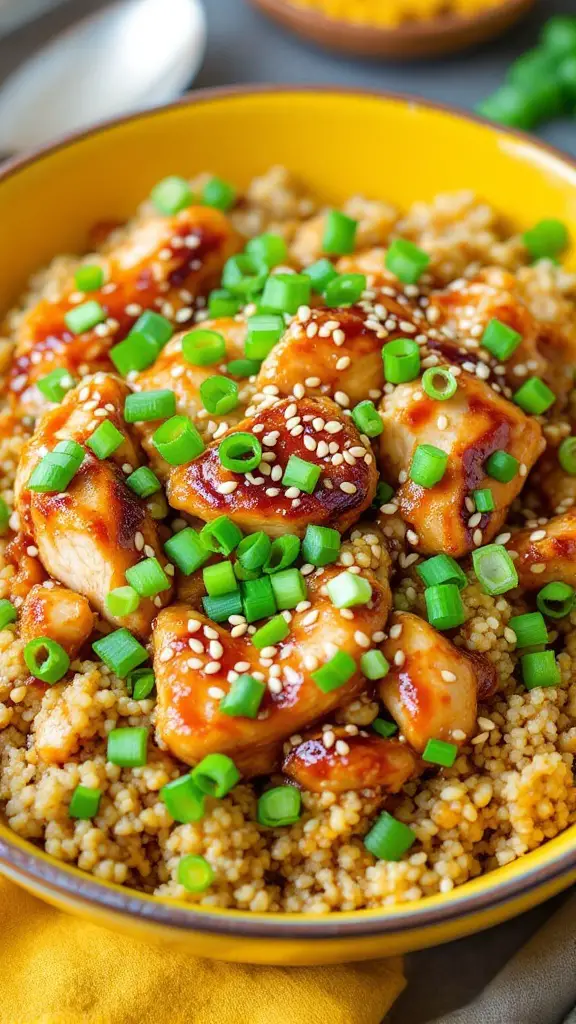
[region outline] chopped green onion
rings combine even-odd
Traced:
[[[216,597],[207,596],[202,598],[203,607],[205,614],[215,622],[227,622],[232,615],[241,615],[243,611],[242,599],[239,588]]]
[[[375,437],[382,433],[383,429],[383,422],[372,401],[368,400],[364,400],[354,407],[352,414],[354,422],[360,431],[370,437]]]
[[[504,450],[497,450],[489,456],[484,466],[486,474],[501,483],[508,483],[517,475],[520,465],[519,460]]]
[[[339,275],[328,282],[325,289],[324,296],[327,305],[331,307],[339,307],[352,305],[358,302],[361,298],[367,286],[366,275],[359,273],[348,273]]]
[[[108,736],[106,761],[121,767],[141,767],[147,764],[148,729],[144,727],[123,727],[112,730]]]
[[[542,220],[523,235],[523,242],[534,260],[557,257],[568,247],[570,240],[568,231],[564,223],[555,219]]]
[[[541,612],[533,612],[515,616],[510,619],[508,624],[516,636],[516,643],[518,648],[535,646],[548,643],[548,631],[545,621]]]
[[[261,361],[256,359],[242,358],[230,361],[227,365],[226,369],[228,373],[236,377],[243,378],[248,378],[257,374],[260,371]]]
[[[458,385],[456,379],[450,370],[442,367],[428,367],[422,376],[421,384],[423,389],[427,396],[436,401],[445,401],[451,398],[456,392]]]
[[[576,476],[576,436],[571,436],[564,439],[561,443],[558,449],[558,460],[560,465],[569,475]]]
[[[24,648],[23,654],[26,665],[32,675],[44,682],[52,685],[60,680],[66,673],[70,665],[70,659],[67,653],[61,645],[48,637],[42,636],[29,641]]]
[[[223,360],[226,354],[226,340],[222,334],[212,330],[196,328],[183,336],[181,344],[184,360],[194,366],[206,366],[215,364]]]
[[[514,563],[505,547],[498,544],[491,544],[476,549],[472,553],[473,566],[477,577],[485,592],[493,596],[503,594],[518,586],[518,576]]]
[[[136,669],[130,673],[126,680],[127,688],[133,700],[138,701],[146,699],[152,692],[155,686],[155,676],[152,668],[148,667],[145,667]]]
[[[410,338],[398,338],[383,346],[382,353],[385,381],[396,384],[412,381],[419,376],[421,363],[419,345]]]
[[[262,306],[268,309],[282,313],[294,314],[298,311],[299,307],[308,305],[311,293],[311,283],[310,278],[303,274],[296,274],[280,273],[270,275],[266,281],[262,296]]]
[[[499,362],[505,362],[510,358],[522,341],[522,335],[504,323],[493,317],[486,327],[480,341],[481,345],[485,347]]]
[[[140,597],[137,591],[131,586],[123,586],[111,590],[106,596],[106,607],[108,612],[115,617],[123,617],[131,614],[136,611],[139,606],[140,601]]]
[[[142,498],[146,498],[162,489],[161,483],[154,472],[146,466],[141,466],[126,478],[126,485],[136,494]]]
[[[218,753],[212,753],[205,756],[199,764],[192,771],[192,779],[196,786],[204,793],[219,799],[225,796],[236,784],[240,778],[240,773],[231,758],[224,754]]]
[[[477,511],[482,513],[494,511],[496,506],[492,491],[488,488],[478,489],[473,491],[473,499],[475,503],[475,507]]]
[[[102,793],[100,789],[87,787],[82,785],[78,785],[73,792],[68,809],[68,813],[70,818],[82,820],[88,820],[93,818],[98,814]]]
[[[141,597],[153,598],[159,593],[170,589],[171,584],[170,580],[156,557],[149,557],[127,569],[125,573],[127,582],[132,586]]]
[[[379,817],[364,838],[364,847],[378,859],[390,862],[398,862],[416,840],[416,835],[412,829],[385,811]]]
[[[124,418],[127,423],[144,422],[168,418],[176,414],[176,396],[172,390],[163,389],[159,390],[135,392],[126,396],[124,408]]]
[[[110,349],[109,355],[116,369],[121,375],[126,376],[130,373],[141,371],[151,366],[157,359],[159,352],[159,347],[156,341],[139,332],[132,332],[127,338]]]
[[[0,599],[0,630],[4,630],[9,624],[16,622],[18,617],[16,609],[8,599]]]
[[[452,767],[458,754],[458,745],[437,739],[429,739],[422,754],[422,760],[431,763],[446,767]]]
[[[307,595],[307,591],[305,579],[297,568],[289,568],[271,575],[270,580],[277,607],[281,611],[296,608],[299,603],[306,600]]]
[[[88,300],[88,301],[69,310],[64,316],[65,323],[69,330],[75,335],[79,335],[93,328],[106,320],[107,315],[101,304],[94,300]]]
[[[230,257],[224,265],[222,280],[223,287],[232,293],[247,298],[256,294],[263,288],[269,273],[269,267],[261,258],[247,252]]]
[[[417,447],[413,456],[409,474],[412,481],[422,487],[429,488],[440,482],[445,474],[448,462],[448,454],[441,449],[432,445],[424,444]]]
[[[376,680],[384,678],[388,674],[390,667],[389,663],[380,650],[373,649],[366,652],[361,656],[360,667],[363,674],[368,680]]]
[[[311,281],[313,291],[319,294],[323,294],[330,282],[338,277],[338,272],[330,260],[323,258],[305,268],[303,272]]]
[[[257,437],[250,433],[240,431],[227,435],[221,442],[218,449],[219,458],[222,466],[232,472],[245,473],[250,472],[258,467],[262,458],[262,450],[260,442]]]
[[[190,575],[204,565],[209,558],[211,554],[200,535],[190,527],[186,528],[170,537],[164,544],[164,552],[185,576]]]
[[[368,604],[372,598],[372,588],[368,580],[359,575],[345,571],[330,579],[326,586],[329,597],[334,606],[339,609],[353,607]]]
[[[540,78],[527,83],[510,82],[499,88],[476,108],[482,115],[505,125],[528,130],[534,128],[540,121],[553,118],[560,114],[564,105],[564,99],[560,82],[550,78]]]
[[[120,628],[97,641],[92,644],[92,648],[99,657],[119,678],[123,679],[134,669],[147,660],[148,654],[146,650],[126,628]]]
[[[428,620],[432,626],[439,630],[447,630],[455,628],[463,624],[466,618],[464,607],[458,586],[453,583],[444,583],[427,587],[424,594],[426,604]]]
[[[236,192],[232,185],[220,178],[214,177],[205,184],[202,193],[203,202],[207,205],[218,209],[225,212],[229,210],[234,204],[236,199]]]
[[[295,455],[291,455],[287,463],[282,479],[282,484],[287,488],[295,487],[308,494],[312,494],[316,486],[322,471],[322,467],[302,459]]]
[[[540,590],[536,599],[537,606],[542,613],[548,617],[554,619],[559,619],[568,615],[572,610],[576,601],[576,590],[564,582],[550,582]]]
[[[0,535],[3,534],[8,530],[10,517],[11,515],[10,510],[5,500],[0,497]]]
[[[238,526],[226,515],[222,515],[213,520],[205,525],[200,532],[200,538],[204,545],[209,551],[226,556],[228,556],[239,544],[242,539],[242,533]]]
[[[65,491],[82,463],[85,454],[83,447],[75,442],[60,442],[53,451],[45,454],[35,467],[28,481],[27,488],[33,491],[42,493],[59,492]]]
[[[178,863],[177,876],[178,881],[188,892],[195,893],[203,892],[210,887],[215,877],[213,869],[206,859],[200,855],[189,854],[182,857]]]
[[[228,594],[238,588],[238,583],[233,570],[232,561],[225,561],[206,566],[203,570],[203,581],[207,592],[210,597],[218,597]]]
[[[525,381],[517,391],[512,396],[513,401],[528,414],[540,415],[547,411],[556,401],[556,396],[540,378],[533,377]]]
[[[371,726],[374,731],[385,738],[389,738],[397,733],[398,729],[397,723],[378,717],[372,721]]]
[[[265,791],[258,800],[257,809],[257,819],[259,824],[266,827],[275,828],[294,824],[299,820],[301,812],[301,795],[299,790],[289,785],[281,785]]]
[[[384,505],[388,504],[394,495],[394,488],[384,481],[380,480],[377,485],[376,493],[371,506],[373,508],[380,508]]]
[[[224,415],[237,407],[239,389],[237,383],[226,377],[217,375],[200,382],[200,396],[205,409],[216,416]]]
[[[356,220],[337,210],[330,210],[326,215],[322,240],[322,248],[325,253],[332,255],[346,255],[354,252],[356,233],[358,224]]]
[[[300,539],[292,534],[288,534],[277,538],[273,541],[267,558],[263,566],[263,572],[270,575],[275,574],[291,566],[298,556],[300,551]]]
[[[249,240],[246,245],[246,252],[260,259],[271,268],[282,264],[286,259],[288,255],[288,250],[287,245],[283,237],[279,235],[271,233],[264,233]]]
[[[251,581],[259,578],[262,574],[261,569],[253,570],[245,569],[239,561],[234,562],[234,570],[236,577],[239,581]]]
[[[135,333],[143,335],[148,339],[155,342],[159,351],[163,348],[174,334],[174,328],[171,322],[163,315],[151,310],[146,310],[140,316],[135,323],[129,336],[130,338]]]
[[[430,558],[416,566],[416,571],[424,583],[425,587],[429,587],[447,583],[455,584],[460,589],[466,588],[468,581],[466,575],[459,565],[452,557],[443,553]]]
[[[242,582],[241,587],[244,614],[249,624],[260,619],[269,617],[275,614],[277,609],[271,582],[269,576]]]
[[[95,291],[101,288],[104,282],[104,272],[102,267],[98,265],[93,264],[89,265],[81,265],[76,271],[74,275],[74,280],[76,289],[81,292],[88,292]]]
[[[521,658],[521,664],[523,681],[527,689],[531,690],[538,687],[551,687],[559,685],[561,681],[561,675],[554,651],[547,650],[545,651],[525,654]]]
[[[204,451],[205,445],[195,425],[185,415],[175,415],[163,423],[154,433],[152,437],[152,442],[162,457],[171,465],[180,465],[190,462]]]
[[[177,822],[185,824],[201,820],[205,812],[205,794],[198,789],[192,779],[192,775],[188,773],[164,785],[160,791],[160,796],[172,818]]]
[[[109,419],[101,422],[95,430],[86,441],[86,445],[91,449],[98,459],[102,460],[107,458],[115,451],[116,451],[125,440],[125,436],[121,432]]]
[[[37,381],[37,386],[40,392],[50,401],[56,403],[60,403],[67,392],[75,386],[75,382],[69,371],[63,368],[57,368],[46,375]]]
[[[225,289],[215,289],[209,293],[208,300],[208,312],[210,318],[215,319],[234,317],[239,311],[242,305],[242,298],[233,294]]]
[[[261,568],[267,560],[272,547],[270,539],[263,531],[258,531],[244,538],[237,547],[237,557],[242,566],[248,570],[256,570]]]
[[[264,360],[276,343],[280,340],[285,329],[284,318],[279,314],[272,313],[270,314],[256,314],[247,319],[247,335],[244,348],[247,359]]]
[[[155,185],[151,192],[150,197],[152,203],[159,212],[165,215],[173,215],[193,204],[194,198],[188,182],[180,176],[172,175],[163,179]]]
[[[341,545],[341,536],[337,530],[325,527],[308,524],[302,546],[302,556],[305,562],[318,567],[324,566],[336,562],[339,556]]]
[[[417,283],[429,265],[430,261],[429,255],[413,243],[404,239],[397,239],[391,243],[386,254],[385,261],[386,269],[403,283],[412,285]]]
[[[311,677],[314,682],[323,693],[328,693],[345,685],[357,671],[357,666],[355,661],[346,651],[338,651],[333,657],[318,669],[311,673]]]
[[[548,19],[543,28],[541,38],[543,44],[547,51],[553,56],[555,60],[576,50],[576,18],[566,15],[557,15]]]
[[[278,614],[270,619],[252,635],[252,643],[257,649],[261,650],[267,647],[273,646],[286,638],[290,634],[290,629],[286,621],[282,615]]]

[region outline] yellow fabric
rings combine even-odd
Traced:
[[[177,953],[90,925],[54,909],[0,878],[0,1024],[280,1024],[378,1024],[404,987],[401,959],[332,967],[258,967],[211,962]]]

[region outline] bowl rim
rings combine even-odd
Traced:
[[[450,902],[437,895],[404,905],[336,912],[323,916],[300,912],[262,913],[225,908],[206,909],[169,898],[158,898],[118,884],[101,880],[48,854],[0,824],[0,862],[7,877],[22,882],[32,891],[45,890],[52,895],[54,902],[67,900],[180,931],[226,936],[234,935],[249,938],[320,939],[385,937],[449,924],[463,917],[490,912],[537,888],[552,885],[576,867],[576,848],[552,856],[548,862],[520,869],[516,877],[500,879],[480,892],[466,893],[467,884],[450,892]],[[0,187],[8,179],[45,158],[76,143],[134,121],[161,116],[175,108],[261,95],[314,93],[381,100],[447,114],[458,120],[476,123],[497,134],[513,138],[576,171],[576,160],[555,147],[519,130],[502,127],[477,114],[410,94],[332,85],[300,85],[295,83],[282,85],[268,84],[226,86],[197,90],[167,104],[100,122],[91,128],[69,133],[50,143],[6,162],[0,169]],[[522,865],[522,857],[513,863]]]

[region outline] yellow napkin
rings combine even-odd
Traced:
[[[59,912],[0,878],[0,1024],[279,1024],[378,1024],[404,987],[401,958],[332,967],[257,967],[206,961],[104,930]]]

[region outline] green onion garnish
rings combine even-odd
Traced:
[[[109,355],[116,369],[122,376],[126,376],[130,373],[139,372],[149,367],[156,361],[160,350],[156,341],[139,332],[132,332],[127,338],[110,349]]]
[[[1,535],[7,532],[9,526],[9,522],[11,514],[10,509],[5,500],[0,497],[0,535]]]
[[[141,767],[147,764],[147,753],[148,729],[144,727],[123,727],[112,730],[108,736],[106,761],[121,767]]]
[[[360,667],[363,674],[368,680],[376,680],[384,678],[388,674],[390,667],[389,663],[380,650],[372,649],[363,654],[360,661]]]
[[[512,629],[516,636],[516,643],[518,648],[535,646],[548,643],[548,631],[545,621],[541,612],[532,612],[515,616],[510,619],[508,625]]]
[[[473,498],[476,510],[482,513],[494,511],[496,506],[492,490],[488,488],[478,489],[473,491]]]
[[[222,277],[222,286],[233,294],[241,296],[246,299],[256,294],[263,288],[269,272],[269,267],[262,259],[250,253],[246,252],[230,257],[224,265]]]
[[[8,599],[0,599],[0,630],[4,630],[9,624],[16,622],[18,617],[16,608],[13,605]]]
[[[125,573],[127,581],[141,597],[151,598],[164,591],[170,589],[170,580],[156,557],[149,557],[127,569]]]
[[[319,294],[323,294],[330,282],[338,277],[338,273],[331,261],[325,258],[323,258],[305,268],[303,272],[311,281],[313,291]]]
[[[160,796],[168,811],[175,821],[184,824],[200,820],[204,817],[205,809],[205,794],[196,787],[190,772],[166,784],[160,791]]]
[[[50,401],[56,403],[60,403],[67,392],[75,386],[75,382],[69,371],[63,368],[57,368],[46,375],[37,381],[37,386],[40,392]]]
[[[355,661],[346,651],[338,651],[333,657],[318,669],[311,673],[311,677],[314,682],[323,693],[328,693],[345,685],[357,671],[357,666]]]
[[[410,338],[398,338],[383,345],[382,354],[385,380],[393,384],[398,384],[411,381],[419,377],[421,361],[419,345]]]
[[[155,686],[155,677],[152,668],[148,667],[145,667],[136,669],[130,673],[126,680],[127,689],[133,700],[138,701],[146,699],[152,692]]]
[[[78,785],[73,792],[68,809],[68,813],[70,818],[82,820],[88,820],[93,818],[98,814],[102,793],[100,789],[90,788],[82,785]]]
[[[328,282],[325,288],[324,295],[327,306],[332,307],[338,307],[349,306],[359,302],[367,286],[366,275],[358,273],[350,273],[337,276]]]
[[[339,556],[341,545],[341,536],[337,530],[325,527],[308,524],[302,546],[302,556],[305,562],[320,567],[336,562]]]
[[[64,321],[69,330],[75,335],[79,335],[91,329],[106,320],[106,312],[99,302],[93,300],[88,300],[87,302],[72,308],[64,315]]]
[[[383,429],[383,422],[372,401],[368,400],[364,400],[354,407],[352,417],[358,429],[369,437],[375,437],[382,433]]]
[[[210,597],[219,597],[233,591],[238,588],[238,582],[234,573],[232,562],[228,560],[203,567],[203,581],[207,592]]]
[[[265,359],[273,347],[280,339],[285,329],[284,318],[279,314],[273,313],[269,314],[256,314],[247,319],[247,337],[245,343],[245,353],[248,358],[256,361]]]
[[[205,409],[216,416],[224,415],[237,407],[239,389],[236,382],[224,376],[215,375],[201,382],[200,387],[200,396]]]
[[[221,753],[212,753],[205,756],[199,764],[192,771],[192,780],[202,793],[221,799],[236,785],[240,778],[240,773],[231,758]]]
[[[558,619],[562,618],[568,615],[572,610],[576,601],[576,591],[572,587],[565,583],[559,581],[549,583],[540,590],[536,599],[537,606],[541,612],[549,618]]]
[[[423,373],[421,381],[422,387],[427,396],[436,401],[445,401],[451,398],[456,392],[458,385],[456,379],[449,369],[441,367],[430,367]]]
[[[541,221],[532,228],[525,232],[523,236],[523,242],[534,260],[557,257],[567,248],[570,242],[569,234],[565,224],[555,218]]]
[[[137,495],[142,498],[146,498],[161,490],[162,486],[160,481],[153,471],[146,466],[141,466],[126,478],[126,484]]]
[[[295,314],[301,306],[305,306],[309,304],[311,292],[311,283],[310,278],[303,274],[293,274],[282,273],[269,276],[264,287],[261,302],[265,308],[282,313]]]
[[[374,731],[385,738],[389,738],[397,733],[398,729],[397,723],[378,717],[372,721],[371,726]]]
[[[207,550],[221,555],[228,556],[239,544],[242,539],[242,533],[238,526],[227,516],[222,515],[208,523],[203,527],[200,533],[201,540]]]
[[[409,474],[412,481],[422,487],[429,488],[440,482],[444,476],[448,463],[448,454],[436,446],[424,444],[417,446],[413,456]]]
[[[312,494],[316,486],[322,471],[322,467],[302,459],[295,455],[291,455],[286,465],[282,479],[282,484],[287,488],[295,487],[308,494]]]
[[[475,573],[485,592],[493,596],[503,594],[518,586],[518,576],[514,563],[505,547],[498,544],[491,544],[476,549],[472,553],[473,564]]]
[[[380,480],[377,485],[376,492],[371,505],[372,508],[380,508],[390,502],[394,495],[394,488],[385,481]]]
[[[234,205],[236,198],[236,192],[232,185],[220,178],[214,177],[205,184],[202,193],[203,202],[207,205],[226,212]]]
[[[385,259],[386,269],[404,284],[412,285],[417,283],[430,264],[430,259],[429,255],[413,243],[404,239],[397,239],[389,246]]]
[[[276,613],[277,609],[271,582],[269,577],[265,576],[254,580],[249,580],[242,583],[241,588],[244,613],[248,624],[263,618],[267,618]]]
[[[233,376],[241,378],[248,378],[254,376],[259,372],[261,364],[260,360],[244,358],[240,358],[229,362],[226,367],[227,372]]]
[[[266,827],[275,828],[294,824],[299,820],[301,811],[301,795],[299,790],[292,786],[285,785],[275,787],[264,792],[259,798],[257,808],[257,819],[259,824]]]
[[[126,677],[131,671],[139,666],[149,657],[146,650],[127,629],[121,628],[96,641],[92,644],[92,648],[101,660],[121,679]]]
[[[83,265],[78,268],[74,275],[75,286],[79,292],[88,292],[95,291],[101,288],[104,282],[104,272],[102,267],[98,265],[93,264],[91,265]]]
[[[155,185],[151,192],[150,197],[152,203],[159,212],[165,215],[173,215],[193,204],[194,198],[188,182],[180,176],[172,175],[163,179]]]
[[[98,459],[102,460],[108,458],[125,441],[125,437],[111,421],[106,420],[101,422],[95,430],[86,441],[86,445],[91,449]]]
[[[226,354],[226,342],[224,336],[216,331],[197,328],[183,336],[181,343],[183,358],[190,364],[196,366],[203,366],[212,365],[223,360]]]
[[[206,615],[215,622],[226,622],[233,615],[241,615],[243,611],[242,598],[239,589],[234,590],[215,597],[207,596],[202,598],[203,609]]]
[[[237,557],[242,566],[249,571],[260,569],[266,561],[269,555],[272,545],[269,537],[262,531],[258,531],[244,538],[237,547]]]
[[[364,838],[364,847],[378,859],[391,862],[399,861],[416,840],[416,835],[412,829],[385,811],[378,818]]]
[[[264,233],[249,240],[246,246],[246,251],[251,255],[260,259],[271,268],[281,264],[285,261],[288,255],[287,244],[282,236],[271,233]]]
[[[458,753],[458,749],[457,745],[437,739],[429,739],[423,752],[422,757],[423,761],[439,765],[445,767],[452,767],[456,759]]]
[[[152,442],[162,457],[171,465],[180,465],[191,461],[203,452],[205,448],[204,443],[195,425],[185,415],[175,415],[163,423],[155,432],[152,437]]]
[[[186,528],[170,537],[164,544],[164,550],[170,561],[174,563],[183,574],[188,576],[203,566],[208,560],[211,553],[198,533],[190,527]]]
[[[239,431],[228,435],[223,439],[218,448],[219,458],[223,467],[233,472],[243,473],[250,472],[258,467],[262,458],[262,450],[260,442],[254,435],[246,432]]]
[[[156,343],[159,350],[164,347],[174,334],[174,328],[171,322],[163,315],[151,310],[146,310],[140,316],[135,323],[130,333],[129,338],[134,333],[141,334]]]
[[[571,436],[564,439],[561,443],[558,449],[558,461],[563,470],[570,475],[576,476],[576,436]]]
[[[215,877],[213,869],[206,859],[200,855],[189,854],[182,857],[178,863],[177,876],[178,882],[188,891],[192,893],[197,893],[202,892],[209,888]]]
[[[556,396],[540,378],[533,377],[525,381],[512,397],[513,401],[528,414],[540,415],[547,411],[556,401]]]
[[[326,215],[322,240],[322,248],[325,253],[332,255],[346,255],[354,252],[356,233],[359,222],[337,210],[331,210]]]
[[[127,423],[134,423],[165,419],[175,415],[176,411],[176,395],[171,389],[135,392],[126,396],[124,408],[124,418]]]
[[[27,488],[33,491],[42,493],[59,492],[65,491],[82,463],[85,453],[83,447],[72,440],[68,442],[59,442],[53,451],[46,454],[35,467],[28,481]]]
[[[298,537],[287,533],[286,535],[276,538],[272,543],[268,556],[263,566],[263,572],[270,575],[275,574],[290,567],[298,556],[300,551],[300,541]]]
[[[504,362],[509,359],[520,344],[522,340],[522,335],[507,325],[493,317],[487,325],[481,338],[481,344],[500,362]]]
[[[334,606],[339,609],[355,607],[369,603],[372,597],[372,588],[368,580],[359,575],[345,571],[332,578],[326,585],[327,592]]]
[[[427,587],[425,591],[425,598],[428,620],[433,627],[439,630],[447,630],[455,628],[463,624],[466,618],[466,614],[458,586],[453,583],[444,583]]]
[[[523,681],[527,689],[531,690],[538,687],[550,687],[560,685],[561,675],[554,651],[547,650],[545,651],[525,654],[521,658],[521,664]]]
[[[137,591],[131,586],[124,586],[113,589],[106,595],[106,607],[108,612],[115,617],[123,617],[131,614],[136,611],[139,606],[140,601],[140,597]]]
[[[66,673],[70,665],[70,659],[67,653],[61,645],[48,637],[42,636],[29,641],[24,648],[23,654],[26,665],[32,675],[42,681],[51,685],[58,682]]]
[[[270,580],[277,607],[280,611],[293,609],[302,601],[306,600],[307,595],[307,591],[305,579],[297,568],[289,568],[271,575]]]
[[[210,318],[215,319],[234,317],[239,311],[242,305],[242,301],[240,297],[231,293],[225,289],[216,289],[211,291],[208,297],[208,312]]]
[[[466,587],[468,582],[466,575],[459,565],[452,557],[443,553],[430,558],[416,566],[416,571],[424,583],[425,587],[429,587],[446,583],[455,583],[460,590]]]
[[[515,457],[503,450],[497,450],[489,456],[485,463],[485,471],[487,475],[501,483],[508,483],[516,476],[519,470],[520,463]]]
[[[273,646],[286,638],[290,634],[290,629],[283,616],[279,614],[270,619],[252,635],[252,642],[255,647],[260,650],[270,646]]]

